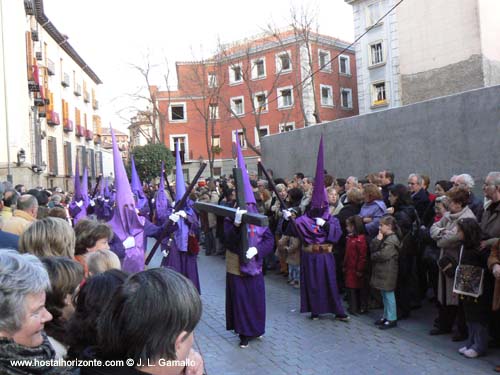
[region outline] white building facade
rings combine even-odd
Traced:
[[[66,190],[72,190],[75,161],[79,160],[81,174],[84,166],[88,168],[90,178],[94,179],[102,173],[102,153],[100,149],[101,120],[98,114],[97,86],[102,82],[68,42],[68,38],[60,33],[44,12],[42,0],[32,0],[18,1],[0,0],[2,15],[2,43],[1,64],[3,84],[2,89],[5,99],[0,106],[6,109],[0,124],[0,134],[5,135],[9,148],[0,147],[0,179],[11,179],[14,184],[21,183],[29,187],[38,186],[53,187],[58,186]]]

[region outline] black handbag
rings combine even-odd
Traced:
[[[456,269],[458,265],[457,261],[454,258],[449,255],[445,255],[439,259],[437,263],[439,268],[447,277],[452,278],[455,276]]]

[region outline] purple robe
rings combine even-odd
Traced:
[[[262,272],[260,272],[253,276],[245,275],[240,276],[226,273],[226,330],[233,330],[238,334],[244,335],[250,337],[257,337],[265,334],[266,307],[264,278]],[[258,266],[262,269],[262,262],[264,258],[273,251],[274,241],[274,237],[268,228],[258,228],[262,229],[259,240],[253,244],[258,249],[258,254],[254,257]],[[224,225],[227,247],[231,252],[239,253],[240,235],[239,229],[234,226],[232,220],[226,218]],[[252,246],[252,238],[249,238],[250,247]]]
[[[162,261],[161,266],[171,268],[180,273],[192,281],[201,295],[201,291],[197,263],[197,254],[193,254],[188,251],[180,250],[178,243],[178,233],[181,228],[185,228],[191,234],[197,236],[199,233],[199,222],[196,214],[191,210],[187,215],[187,219],[180,218],[175,229],[174,236],[169,249],[167,249],[169,237],[168,235],[162,242],[162,250],[167,250],[168,254]],[[187,250],[187,238],[188,234],[186,231],[186,250]],[[182,227],[178,226],[182,221]]]
[[[335,259],[332,253],[328,253],[318,254],[301,251],[301,272],[300,276],[301,282],[301,313],[310,312],[313,314],[319,314],[332,313],[338,315],[345,315],[344,309],[338,289],[336,278],[336,268]],[[330,216],[327,221],[329,225],[328,232],[321,228],[316,226],[313,230],[318,232],[318,238],[322,241],[308,241],[308,236],[305,239],[307,243],[336,243],[339,239],[342,233],[339,222],[334,216]],[[304,215],[297,219],[297,225],[300,229],[306,222],[310,223],[312,219]]]

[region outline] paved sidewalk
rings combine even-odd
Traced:
[[[467,359],[457,353],[460,344],[451,342],[450,336],[431,337],[427,334],[435,312],[428,306],[414,312],[412,319],[400,322],[398,328],[383,332],[373,325],[373,321],[379,317],[380,310],[361,317],[352,317],[349,323],[334,321],[332,316],[326,316],[317,321],[308,320],[308,315],[299,313],[299,291],[287,285],[282,276],[269,274],[265,277],[267,309],[266,333],[263,339],[251,341],[249,349],[240,349],[237,335],[225,329],[225,261],[220,257],[200,255],[198,260],[203,304],[203,317],[195,332],[196,348],[202,352],[208,375],[257,374],[285,375],[298,374],[302,375],[323,374],[396,374],[400,375],[419,374],[465,375],[480,374],[493,374],[494,364],[500,364],[500,350],[491,350],[488,356],[477,359]]]

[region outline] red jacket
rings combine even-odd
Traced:
[[[344,260],[344,266],[345,284],[347,288],[358,289],[363,287],[367,264],[367,243],[365,235],[359,235],[357,236],[347,235],[346,250]]]

